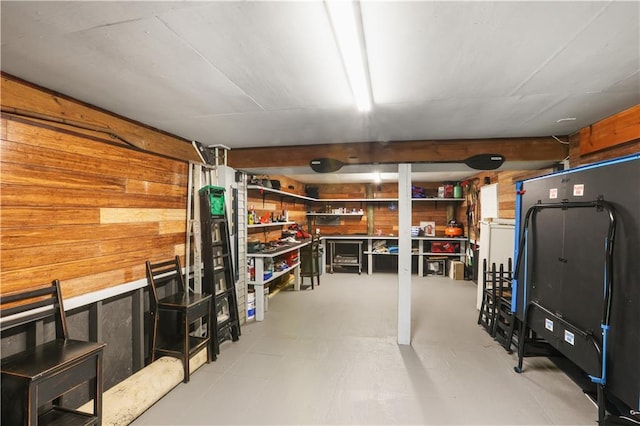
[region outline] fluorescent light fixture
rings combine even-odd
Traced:
[[[380,184],[382,181],[381,177],[381,173],[379,171],[375,171],[372,173],[373,177],[373,182],[377,184]]]
[[[371,97],[365,63],[366,59],[361,34],[361,24],[359,10],[359,5],[352,1],[344,0],[326,0],[325,3],[333,28],[335,38],[341,53],[344,66],[353,94],[358,110],[365,112],[370,111],[372,104]]]

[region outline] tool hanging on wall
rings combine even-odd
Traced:
[[[468,267],[473,267],[473,249],[470,244],[471,240],[471,233],[473,229],[474,237],[477,241],[479,234],[479,225],[477,221],[478,203],[478,189],[477,182],[479,182],[479,178],[476,178],[463,182],[467,207],[466,216],[467,214],[467,226],[468,230],[467,235],[467,241],[466,258]]]

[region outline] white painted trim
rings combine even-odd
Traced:
[[[65,311],[67,311],[118,296],[147,286],[147,279],[143,278],[135,281],[115,286],[89,293],[73,297],[63,300]]]

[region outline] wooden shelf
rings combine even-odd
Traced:
[[[303,241],[293,244],[288,244],[282,247],[272,251],[264,252],[247,253],[247,257],[266,258],[273,258],[285,254],[289,252],[300,248],[310,243],[307,241]]]
[[[288,221],[286,222],[276,222],[264,223],[247,225],[248,228],[260,228],[277,226],[281,226],[294,224],[297,223],[292,221]]]
[[[298,263],[296,263],[284,270],[278,271],[274,271],[270,277],[266,279],[256,280],[252,280],[254,281],[249,280],[246,282],[250,285],[261,284],[265,284],[289,272],[294,269],[300,265],[299,261]]]
[[[317,199],[314,199],[314,201],[321,202],[397,202],[399,198],[321,198]]]
[[[365,213],[308,213],[305,215],[310,216],[357,216],[361,217]]]
[[[463,256],[466,254],[463,252],[454,252],[450,253],[434,252],[423,252],[425,253],[420,253],[421,255],[428,256],[456,256],[458,257]]]
[[[172,354],[181,353],[184,342],[184,337],[180,335],[158,335],[158,344],[157,351],[167,354],[171,353]],[[189,354],[192,355],[205,347],[208,342],[206,338],[190,335],[188,339],[189,347]]]
[[[463,198],[446,198],[434,197],[431,197],[427,198],[412,198],[412,201],[429,201],[433,202],[444,201],[451,201],[460,202],[466,200]]]
[[[44,413],[39,416],[38,421],[38,425],[49,425],[72,426],[80,426],[97,424],[97,417],[91,414],[84,413],[76,410],[72,410],[54,406],[53,408]]]
[[[397,256],[400,254],[398,253],[383,252],[367,251],[363,251],[363,254],[368,255],[384,255]],[[414,256],[422,255],[423,253],[412,252],[411,255]]]
[[[317,201],[317,199],[288,192],[274,189],[257,185],[247,185],[247,190],[257,190],[262,192],[263,194],[268,193],[276,195],[280,195],[280,196],[293,198],[308,201]]]
[[[436,241],[467,241],[467,237],[450,237],[442,236],[444,237],[428,236],[418,236],[410,238],[413,240]]]

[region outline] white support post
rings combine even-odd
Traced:
[[[411,341],[411,260],[412,255],[411,244],[411,212],[412,208],[411,193],[411,164],[399,164],[398,167],[398,282],[398,344],[405,345],[410,345]]]

